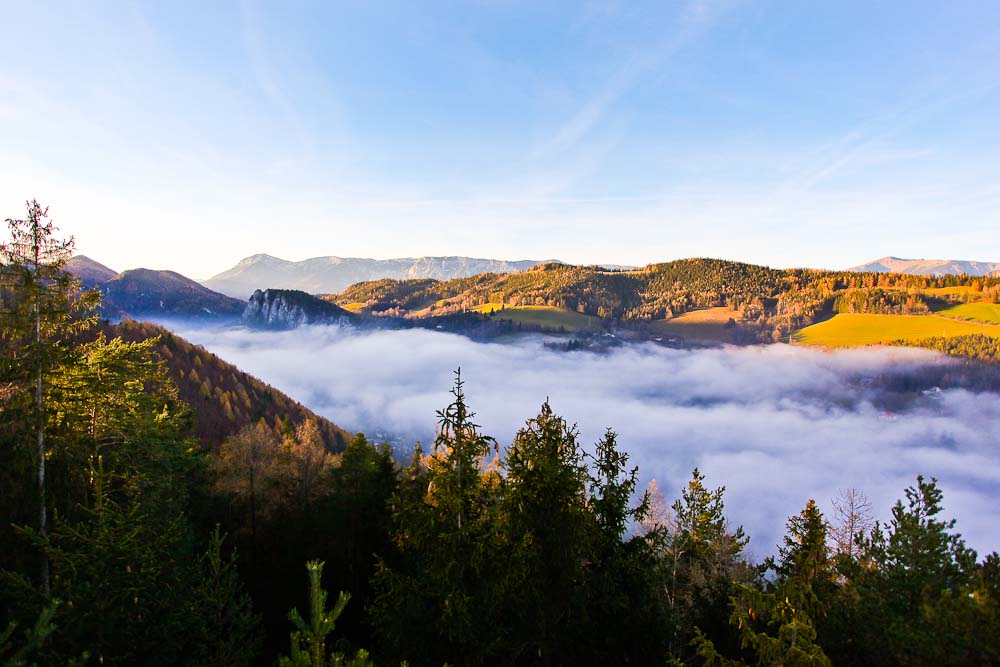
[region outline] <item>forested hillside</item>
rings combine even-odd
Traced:
[[[1000,278],[836,272],[802,269],[782,270],[722,260],[690,259],[652,265],[633,271],[610,271],[595,267],[546,264],[513,274],[487,274],[442,282],[431,280],[385,280],[355,284],[340,294],[325,297],[352,311],[376,317],[402,317],[416,320],[473,310],[492,314],[495,319],[509,318],[508,308],[545,307],[598,317],[606,327],[656,332],[659,322],[667,323],[691,311],[725,307],[733,324],[729,342],[767,342],[787,339],[794,331],[839,313],[867,313],[909,315],[929,313],[933,308],[972,299],[996,303],[1000,298]]]
[[[180,399],[192,409],[192,433],[207,449],[215,449],[227,438],[246,426],[262,420],[283,432],[290,432],[298,425],[310,420],[315,422],[326,446],[332,452],[342,451],[352,435],[326,419],[317,415],[300,403],[198,346],[192,344],[162,327],[146,322],[126,320],[119,323],[101,325],[106,338],[120,338],[127,342],[137,342],[150,339],[155,341],[153,351],[164,363],[170,379],[176,384]]]

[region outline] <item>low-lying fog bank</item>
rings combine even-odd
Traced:
[[[285,332],[263,332],[237,328],[210,328],[172,323],[171,329],[271,384],[347,429],[389,436],[396,442],[432,441],[436,411],[448,404],[454,369],[461,365],[469,401],[485,431],[505,445],[548,396],[555,411],[580,427],[581,441],[589,446],[610,426],[640,469],[643,484],[654,477],[669,500],[676,496],[695,465],[701,468],[711,486],[726,485],[727,515],[747,529],[755,555],[770,554],[783,533],[785,519],[814,497],[827,514],[837,490],[857,486],[869,496],[880,519],[885,519],[891,506],[918,474],[938,478],[945,494],[945,515],[959,519],[957,528],[980,553],[1000,548],[1000,393],[953,388],[957,366],[939,355],[915,349],[854,350],[827,352],[783,345],[679,351],[647,344],[621,347],[607,354],[551,351],[537,338],[510,344],[476,343],[460,336],[419,330],[358,333],[318,325]]]

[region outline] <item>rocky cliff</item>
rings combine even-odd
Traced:
[[[350,324],[356,321],[357,316],[333,304],[298,290],[273,289],[261,290],[257,289],[250,297],[242,316],[243,321],[249,326],[274,329],[291,329],[307,324]]]

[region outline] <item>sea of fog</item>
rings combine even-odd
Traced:
[[[610,426],[639,469],[643,485],[653,478],[671,501],[697,465],[712,486],[725,486],[727,516],[749,532],[752,552],[758,557],[772,553],[788,518],[813,497],[829,516],[830,500],[841,490],[852,486],[866,492],[881,520],[918,474],[938,479],[944,492],[945,516],[958,518],[957,528],[980,553],[1000,549],[1000,393],[924,386],[906,377],[920,370],[940,371],[954,362],[934,353],[913,349],[867,349],[830,352],[785,345],[679,350],[648,344],[627,345],[605,353],[553,351],[538,337],[500,343],[478,343],[457,335],[421,330],[359,332],[317,325],[284,332],[261,332],[239,327],[208,327],[173,322],[171,329],[277,388],[349,430],[390,439],[401,451],[434,438],[435,412],[449,402],[454,370],[461,365],[468,400],[485,432],[505,445],[548,397],[555,412],[576,423],[588,449]]]

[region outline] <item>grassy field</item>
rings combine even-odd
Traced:
[[[739,315],[736,311],[723,307],[690,311],[670,319],[652,321],[649,325],[650,330],[656,334],[693,340],[713,342],[729,342],[731,329],[726,325],[730,319],[739,321]]]
[[[358,302],[353,302],[342,306],[344,309],[354,313],[358,313],[365,309],[365,304]]]
[[[948,317],[1000,325],[1000,304],[996,304],[988,302],[976,302],[974,303],[961,304],[939,311],[937,314]]]
[[[519,323],[544,327],[548,329],[557,330],[561,327],[568,331],[585,331],[594,332],[603,330],[603,324],[599,318],[567,310],[549,306],[507,306],[502,310],[500,304],[486,304],[473,309],[479,312],[489,314],[492,308],[494,312],[493,317],[509,320]]]
[[[484,304],[470,308],[469,310],[485,314],[489,314],[492,312],[499,312],[505,307],[501,304],[489,303],[488,304]],[[514,308],[512,305],[510,308]]]
[[[961,297],[971,293],[972,289],[971,286],[956,286],[936,288],[929,288],[921,290],[925,295],[936,297],[958,296]]]
[[[840,314],[821,323],[804,328],[792,336],[792,340],[797,343],[835,347],[861,346],[892,342],[896,340],[917,340],[938,336],[951,337],[963,335],[980,334],[1000,338],[1000,326],[933,315],[917,315]]]

